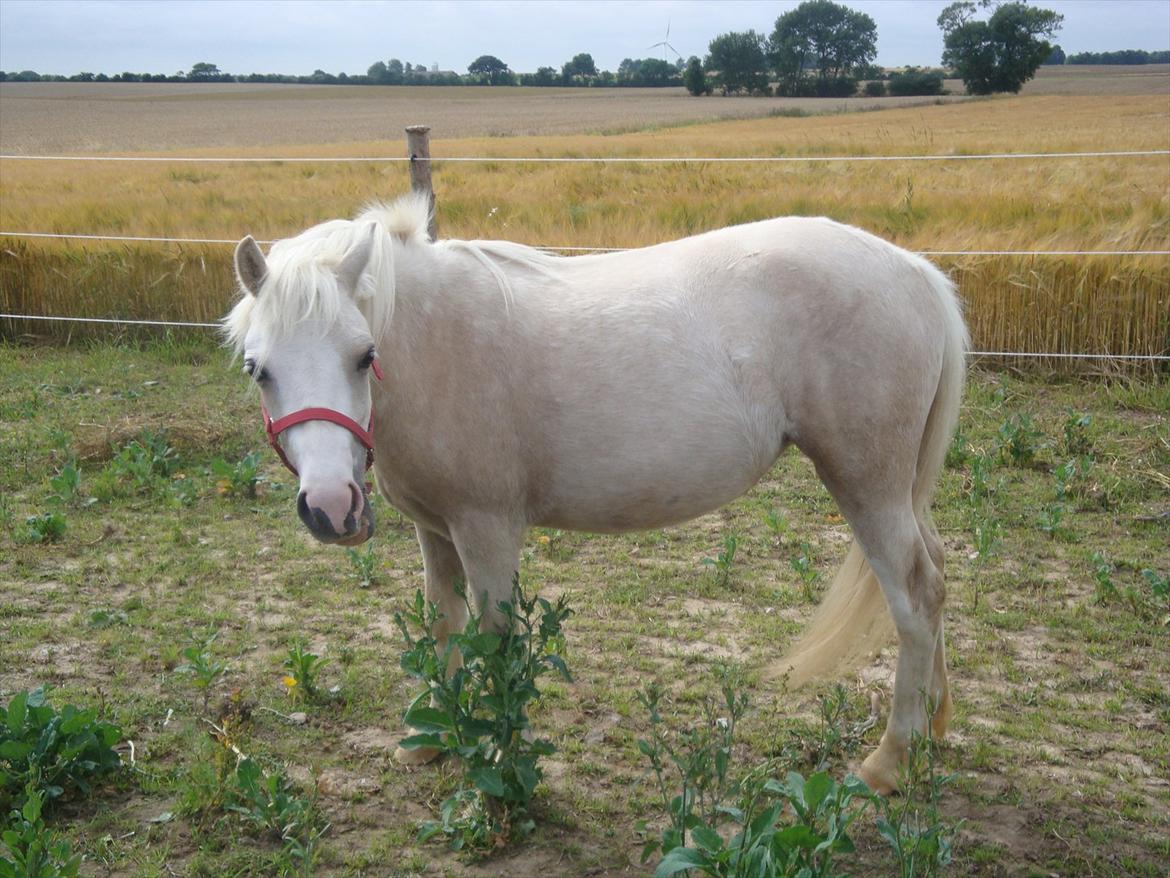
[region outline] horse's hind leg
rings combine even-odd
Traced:
[[[914,733],[925,734],[928,709],[933,706],[941,722],[945,724],[943,705],[949,714],[949,697],[946,693],[945,665],[941,650],[942,636],[942,613],[945,591],[941,572],[933,561],[921,534],[908,500],[902,509],[875,510],[876,515],[862,515],[851,523],[881,585],[898,633],[899,643],[893,701],[886,730],[877,749],[864,762],[860,773],[871,789],[884,794],[896,789],[900,770],[905,761]]]
[[[945,736],[953,711],[947,674],[944,627],[940,617],[937,643],[935,649],[931,692],[935,698],[934,713],[931,719],[931,732],[933,737],[937,739]],[[920,531],[932,562],[940,575],[944,572],[943,544],[928,515],[924,514],[919,517]]]
[[[818,461],[818,472],[841,508],[878,579],[898,633],[899,645],[893,702],[887,727],[878,747],[864,762],[860,774],[872,790],[885,794],[897,788],[900,769],[905,762],[913,734],[926,732],[928,704],[936,705],[943,724],[950,703],[946,691],[945,661],[942,656],[942,612],[945,593],[941,569],[941,543],[928,524],[921,524],[912,507],[909,485],[885,471],[885,481],[865,476],[856,468],[851,479],[838,479]]]

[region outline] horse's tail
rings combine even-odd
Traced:
[[[830,677],[845,668],[858,667],[890,641],[895,630],[877,578],[855,538],[840,568],[801,637],[773,667],[770,676],[784,676],[793,688],[810,681]],[[929,526],[929,505],[957,422],[966,370],[966,352],[970,341],[953,285],[936,267],[915,257],[926,280],[941,302],[945,321],[943,358],[938,382],[919,449],[912,500],[916,516]]]

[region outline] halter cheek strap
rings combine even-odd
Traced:
[[[293,412],[273,421],[262,402],[261,407],[265,425],[265,429],[269,444],[276,452],[283,464],[295,475],[299,476],[298,471],[289,459],[279,441],[280,434],[291,427],[309,421],[327,421],[338,425],[349,431],[361,444],[366,450],[366,470],[372,466],[374,458],[373,433],[373,416],[372,409],[369,425],[365,428],[344,413],[324,407],[309,407]],[[376,357],[370,366],[376,379],[381,380],[384,374]]]

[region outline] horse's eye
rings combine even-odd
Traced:
[[[369,368],[373,363],[376,357],[376,351],[371,347],[361,358],[358,364],[358,370],[363,371]]]
[[[253,360],[248,359],[244,363],[244,371],[258,383],[262,383],[268,379],[269,375],[265,368],[257,368],[257,363]]]

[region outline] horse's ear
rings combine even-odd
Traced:
[[[262,284],[267,274],[267,265],[264,255],[252,237],[248,234],[237,246],[234,259],[237,276],[243,288],[254,296],[258,295]]]
[[[356,244],[345,254],[338,266],[337,271],[338,279],[345,289],[352,292],[356,291],[359,281],[371,258],[377,226],[373,223],[369,223]]]

